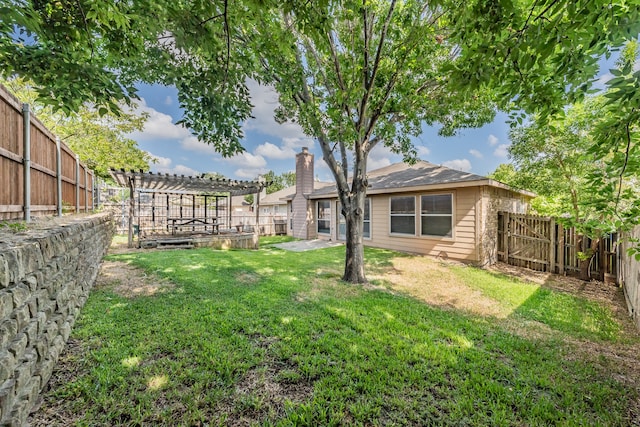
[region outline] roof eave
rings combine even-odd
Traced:
[[[448,190],[458,188],[463,188],[481,186],[490,186],[504,189],[530,197],[536,197],[535,193],[530,192],[523,190],[519,190],[497,181],[490,179],[481,179],[483,180],[462,181],[446,183],[430,184],[416,186],[402,187],[371,189],[367,190],[367,195],[373,195],[422,191],[427,191]],[[314,194],[309,195],[309,199],[315,199],[332,198],[339,196],[335,191],[330,193]]]

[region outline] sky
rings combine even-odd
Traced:
[[[140,100],[137,109],[148,113],[149,118],[143,130],[129,135],[138,143],[140,148],[150,153],[157,161],[151,165],[151,171],[156,172],[192,176],[208,172],[218,172],[231,179],[252,180],[272,169],[277,174],[294,171],[296,154],[305,146],[315,155],[315,176],[322,181],[333,181],[331,174],[323,160],[321,150],[317,141],[304,135],[300,127],[293,123],[278,124],[274,119],[274,109],[277,104],[277,96],[272,88],[259,85],[255,82],[249,81],[254,117],[243,124],[244,137],[242,144],[247,152],[225,159],[208,144],[198,141],[187,129],[175,124],[182,116],[175,88],[156,85],[138,85]],[[437,134],[438,128],[424,126],[422,136],[412,139],[420,159],[459,170],[484,176],[494,171],[500,163],[508,163],[509,131],[506,114],[498,113],[493,122],[476,129],[463,129],[454,137],[442,137]],[[370,153],[367,170],[372,170],[401,161],[401,157],[392,153],[381,144]],[[603,87],[604,82],[611,77],[607,70],[613,66],[613,59],[601,64],[601,73],[596,87]]]

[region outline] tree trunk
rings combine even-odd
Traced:
[[[363,177],[364,171],[358,176],[354,177],[352,186],[356,190],[342,200],[343,210],[345,214],[346,230],[346,248],[345,267],[343,280],[350,283],[366,283],[367,281],[364,271],[363,221],[364,217],[364,205],[366,194],[366,181]]]
[[[346,219],[346,248],[345,267],[343,280],[350,283],[367,283],[364,271],[364,249],[362,236],[363,228],[363,221],[362,208],[358,212],[357,209],[347,212]]]
[[[579,279],[587,281],[591,280],[590,273],[590,268],[591,262],[595,255],[597,250],[600,239],[595,238],[591,240],[590,246],[583,251],[584,256],[579,259]],[[580,241],[582,248],[586,247],[586,242],[587,236],[582,236],[582,240]]]

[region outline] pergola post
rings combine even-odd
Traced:
[[[135,211],[134,183],[134,178],[129,178],[128,182],[130,193],[129,213],[128,230],[128,247],[133,249],[133,223]]]

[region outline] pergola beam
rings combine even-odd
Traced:
[[[258,193],[271,183],[260,181],[245,181],[226,179],[218,179],[201,176],[192,176],[161,174],[155,174],[151,172],[116,170],[112,169],[110,172],[115,181],[121,186],[128,187],[129,180],[133,180],[135,189],[154,190],[160,192],[186,192],[196,194],[203,194],[221,192],[229,193],[234,196],[238,196]]]

